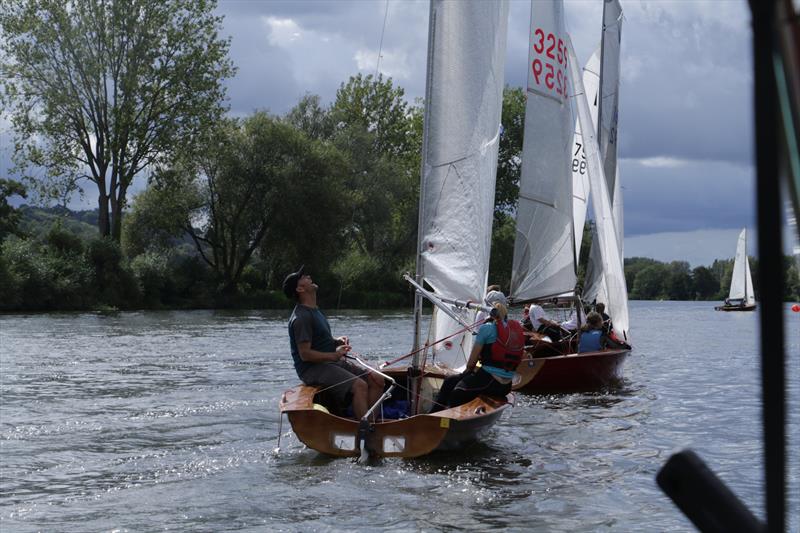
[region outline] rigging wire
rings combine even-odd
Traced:
[[[382,48],[388,15],[389,0],[386,0],[385,5],[385,11],[382,29],[379,45],[379,49],[377,57],[375,76],[373,76],[377,79],[379,74],[380,62],[382,55]]]

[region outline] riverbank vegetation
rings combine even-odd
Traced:
[[[3,89],[0,101],[15,131],[14,171],[20,180],[0,179],[0,310],[118,309],[240,307],[256,308],[289,307],[280,287],[283,277],[303,263],[313,275],[326,308],[368,308],[410,306],[414,297],[401,274],[414,271],[424,103],[407,101],[403,90],[390,79],[359,74],[343,82],[330,104],[308,93],[284,116],[260,110],[242,118],[227,116],[224,80],[235,73],[212,1],[143,0],[137,10],[125,9],[126,2],[51,2],[28,0],[11,4],[1,13]],[[525,110],[524,90],[507,87],[504,96],[496,189],[490,281],[509,289]],[[637,257],[625,262],[629,296],[642,299],[722,299],[728,292],[732,259],[692,269],[684,262],[663,263]],[[797,266],[786,259],[786,300],[800,300]],[[64,207],[79,193],[97,201],[95,210],[73,212]],[[586,227],[579,275],[583,275],[591,231]],[[147,181],[144,189],[131,197],[134,178]],[[757,264],[752,263],[757,286]]]

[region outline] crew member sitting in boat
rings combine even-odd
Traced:
[[[609,315],[605,313],[605,303],[596,303],[595,307],[595,311],[601,316],[603,324],[603,333],[608,336],[613,329],[613,324]]]
[[[543,308],[536,304],[531,304],[529,310],[529,320],[531,327],[536,329],[537,332],[548,336],[554,342],[558,342],[566,333],[559,323],[552,320],[548,319]]]
[[[524,351],[524,333],[521,325],[517,320],[507,320],[507,307],[497,301],[493,306],[495,310],[494,320],[481,326],[475,339],[465,372],[445,379],[437,396],[432,412],[463,404],[481,395],[485,395],[503,398],[510,392],[514,373],[522,358]],[[480,360],[481,366],[476,366]]]
[[[580,353],[586,352],[599,351],[605,348],[607,339],[603,331],[603,320],[601,315],[597,312],[590,312],[587,317],[587,322],[581,329],[578,351]]]
[[[506,297],[500,289],[500,285],[490,285],[487,289],[487,293],[484,299],[484,303],[488,306],[492,306],[498,302],[507,307],[508,305]],[[480,309],[476,316],[476,323],[490,321],[490,314]]]
[[[283,290],[287,297],[295,299],[297,303],[289,320],[288,327],[292,355],[296,372],[303,383],[307,385],[323,387],[336,403],[335,410],[344,411],[351,402],[355,417],[359,420],[378,399],[384,390],[383,378],[343,359],[351,349],[347,336],[333,338],[328,320],[317,306],[317,286],[301,265],[299,270],[288,275],[283,282]]]

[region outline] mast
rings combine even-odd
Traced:
[[[423,137],[420,178],[418,218],[418,230],[416,263],[415,280],[418,285],[423,286],[424,268],[422,256],[423,230],[423,207],[425,203],[425,168],[427,161],[427,149],[430,125],[428,113],[424,114]],[[430,1],[429,8],[429,23],[428,46],[426,77],[426,89],[424,106],[427,106],[431,99],[433,70],[433,55],[435,31],[435,13],[433,0]],[[415,353],[412,360],[412,368],[419,368],[419,355],[422,308],[422,295],[415,290],[414,305],[414,332],[412,349]]]

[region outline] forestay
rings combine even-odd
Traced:
[[[609,295],[606,304],[607,313],[612,317],[615,332],[622,338],[627,338],[628,323],[627,292],[622,261],[618,249],[612,209],[596,138],[593,132],[589,107],[572,46],[571,41],[568,42],[571,70],[575,87],[575,100],[582,131],[591,191],[592,203],[596,224],[597,232],[595,237],[600,250],[605,271],[605,289]]]
[[[573,126],[568,99],[568,67],[563,3],[559,1],[531,3],[530,39],[528,69],[528,77],[522,169],[512,270],[511,296],[518,301],[573,292],[576,280],[576,268],[572,211],[572,178],[570,168],[570,156],[573,138]]]
[[[419,231],[418,274],[437,294],[461,300],[481,301],[485,293],[489,264],[498,148],[499,143],[508,11],[508,2],[486,2],[479,0],[457,2],[434,0],[431,4],[428,66]],[[462,335],[435,347],[436,361],[455,369],[464,366],[471,344],[471,335]],[[436,313],[431,337],[441,339],[464,327],[442,313]],[[470,324],[474,320],[474,310],[463,319]]]
[[[746,229],[743,229],[738,237],[737,246],[729,294],[729,300],[743,300],[747,306],[755,303],[754,293],[752,280],[746,248]]]

